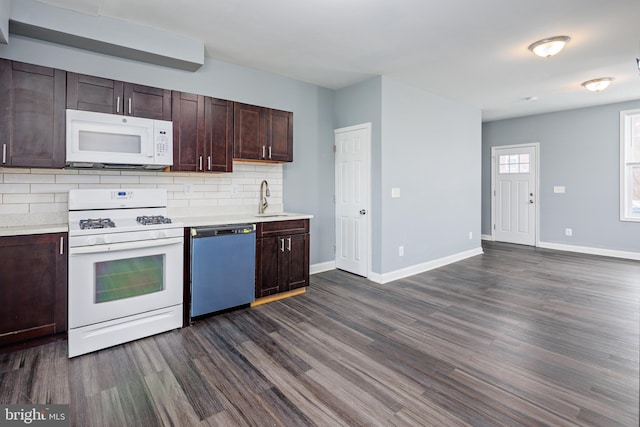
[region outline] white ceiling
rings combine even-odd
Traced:
[[[40,0],[45,3],[93,15],[107,16],[166,30],[204,41],[207,57],[276,73],[332,89],[338,89],[377,75],[383,75],[441,96],[480,108],[485,121],[630,100],[640,99],[640,76],[634,59],[640,56],[640,0],[280,0]],[[558,56],[546,59],[536,57],[526,49],[534,40],[567,34],[572,40]],[[580,86],[580,82],[599,77],[614,77],[616,81],[604,92],[590,93]]]

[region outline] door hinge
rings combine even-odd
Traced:
[[[495,198],[496,194],[496,190],[493,190],[493,195]]]
[[[335,144],[333,147],[333,152],[336,153],[337,152],[337,148]]]
[[[493,229],[495,230],[496,229],[496,225],[494,223],[493,225]]]
[[[333,245],[333,252],[335,256],[336,253],[336,245]]]

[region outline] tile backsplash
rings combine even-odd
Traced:
[[[199,216],[257,212],[260,184],[263,179],[268,180],[270,191],[269,210],[276,212],[283,209],[283,181],[282,164],[273,164],[234,162],[232,173],[199,173],[97,170],[91,169],[46,169],[0,168],[0,227],[57,224],[67,223],[67,209],[68,191],[72,189],[111,188],[165,188],[168,192],[169,216]]]

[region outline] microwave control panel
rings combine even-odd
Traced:
[[[155,155],[156,159],[164,159],[173,160],[173,145],[172,126],[172,122],[164,121],[154,121],[154,135]]]

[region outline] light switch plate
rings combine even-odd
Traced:
[[[400,188],[392,188],[391,193],[391,197],[394,198],[399,198],[400,196]]]
[[[563,186],[554,186],[554,193],[565,193],[565,187]]]

